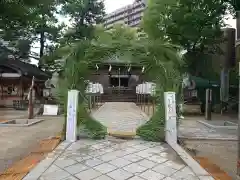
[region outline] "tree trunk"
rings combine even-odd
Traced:
[[[45,35],[43,30],[40,34],[40,51],[39,55],[40,53],[39,67],[41,69],[42,63],[41,60],[42,62],[41,58],[42,58],[44,54],[45,40]]]
[[[45,16],[43,13],[41,18],[42,20],[42,24],[39,26],[41,26],[40,29],[40,49],[39,54],[40,58],[39,63],[39,68],[40,70],[43,64],[42,59],[42,58],[44,54],[45,42],[45,37],[46,21]]]

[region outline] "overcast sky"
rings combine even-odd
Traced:
[[[105,2],[106,12],[109,13],[117,9],[132,3],[135,1],[133,0],[105,0]]]

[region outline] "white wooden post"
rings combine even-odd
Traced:
[[[164,94],[165,112],[166,123],[165,124],[165,138],[166,142],[170,144],[171,143],[177,143],[177,130],[176,117],[177,119],[176,110],[176,103],[175,92],[165,92]]]
[[[68,93],[68,101],[67,112],[66,135],[66,141],[73,142],[75,142],[77,139],[77,117],[78,101],[78,97],[79,91],[75,90],[70,90]]]

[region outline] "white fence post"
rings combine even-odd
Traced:
[[[78,97],[79,91],[75,90],[72,90],[68,91],[68,98],[67,115],[66,132],[66,141],[73,142],[75,142],[77,139],[77,119],[78,101]]]
[[[165,110],[165,117],[166,121],[165,126],[165,139],[167,143],[177,143],[177,130],[176,117],[177,119],[176,110],[176,101],[175,92],[164,92],[164,96]]]

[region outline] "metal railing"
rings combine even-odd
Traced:
[[[87,108],[89,111],[90,112],[95,111],[100,107],[102,106],[103,102],[102,103],[102,98],[100,93],[89,93],[86,95],[87,99]]]
[[[137,94],[137,99],[136,103],[139,108],[149,116],[151,116],[155,113],[156,109],[156,103],[154,97],[149,94]]]
[[[156,109],[156,101],[154,96],[155,92],[155,84],[150,82],[144,82],[142,83],[137,85],[136,88],[136,103],[140,108],[143,112],[145,112],[148,116],[152,116],[155,113]]]

